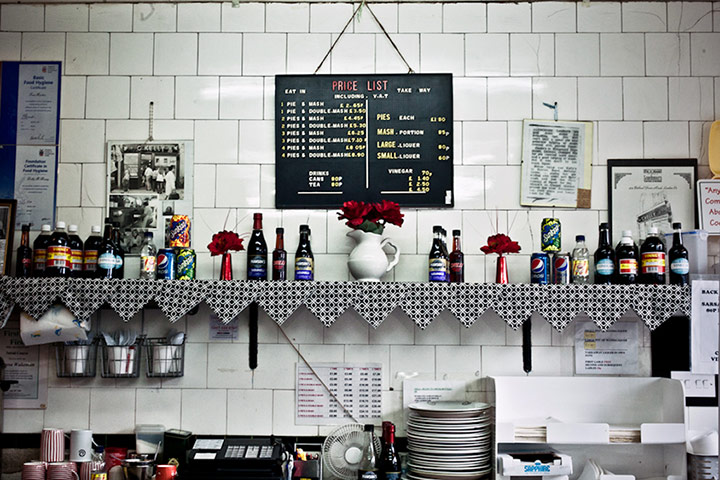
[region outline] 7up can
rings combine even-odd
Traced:
[[[194,280],[196,275],[196,255],[194,249],[184,248],[176,248],[176,280]]]
[[[555,218],[546,218],[542,220],[541,227],[541,249],[545,252],[559,252],[561,249],[561,225],[559,219]]]

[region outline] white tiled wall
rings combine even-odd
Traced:
[[[707,131],[720,106],[720,2],[541,2],[533,3],[378,3],[371,7],[416,72],[453,72],[455,107],[455,171],[456,207],[452,210],[407,210],[404,228],[389,227],[387,233],[400,247],[402,260],[387,280],[423,281],[432,224],[463,229],[468,281],[493,281],[495,261],[478,251],[491,232],[509,232],[524,249],[510,260],[510,281],[527,281],[529,255],[538,248],[539,221],[549,215],[562,220],[566,249],[576,233],[586,233],[593,250],[596,225],[607,218],[605,168],[608,158],[699,157],[702,178],[707,176]],[[250,232],[252,211],[264,211],[267,232],[283,223],[289,251],[295,247],[298,223],[311,223],[319,280],[348,280],[345,260],[351,244],[333,210],[274,210],[274,74],[313,73],[358,4],[283,3],[183,3],[138,4],[0,4],[0,60],[63,60],[58,218],[79,224],[83,235],[102,220],[105,201],[105,141],[146,138],[149,101],[154,103],[155,139],[192,139],[195,143],[193,234],[201,278],[217,278],[220,264],[209,256],[206,245],[225,220],[240,233]],[[294,366],[299,357],[267,317],[261,317],[259,367],[253,374],[247,367],[247,316],[241,316],[238,342],[209,342],[206,307],[199,314],[180,321],[189,334],[185,377],[160,381],[60,380],[51,372],[47,411],[5,411],[5,432],[37,432],[42,425],[129,433],[135,423],[156,423],[208,433],[314,435],[326,430],[293,424]],[[464,379],[473,398],[485,399],[482,377],[493,374],[522,374],[519,337],[490,311],[467,330],[446,312],[422,332],[397,310],[375,331],[350,310],[328,330],[303,308],[283,326],[311,361],[380,361],[385,369],[385,413],[398,421],[402,378]],[[542,102],[557,102],[561,119],[594,121],[593,193],[591,210],[548,209],[527,211],[519,206],[521,122],[525,117],[553,118]],[[319,72],[326,73],[380,73],[408,71],[367,11],[353,21]],[[535,373],[554,375],[574,374],[572,332],[559,334],[535,319]],[[160,334],[167,326],[158,312],[148,311],[137,319],[146,331]],[[641,345],[641,374],[649,374],[648,338]],[[244,255],[235,255],[235,278],[244,278]],[[106,317],[95,323],[110,329],[117,321]]]

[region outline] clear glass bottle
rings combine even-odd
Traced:
[[[585,235],[576,235],[576,245],[571,254],[571,281],[575,284],[585,284],[589,283],[589,252],[585,242]]]
[[[374,425],[370,424],[364,424],[363,444],[362,455],[358,468],[358,480],[377,480],[378,476],[377,471],[375,450],[374,443]]]
[[[156,279],[157,267],[157,248],[153,241],[153,232],[145,232],[143,242],[140,253],[140,278],[152,280]]]

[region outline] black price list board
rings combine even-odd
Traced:
[[[276,75],[275,105],[276,171],[276,208],[339,208],[345,200],[373,202],[383,199],[394,201],[405,207],[452,207],[454,203],[453,188],[453,105],[451,74],[390,74],[386,75]]]

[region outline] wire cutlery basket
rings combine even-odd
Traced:
[[[101,372],[101,376],[105,378],[136,378],[139,376],[141,359],[141,350],[143,339],[139,337],[134,344],[117,346],[109,345],[104,341],[100,344]]]
[[[57,377],[96,377],[96,365],[98,344],[97,340],[90,343],[72,342],[55,344],[56,366]]]
[[[185,338],[184,336],[182,344],[170,344],[166,338],[146,338],[144,345],[144,349],[146,353],[146,368],[148,377],[182,377],[184,374],[184,360]]]

